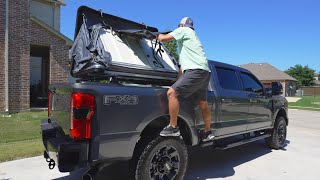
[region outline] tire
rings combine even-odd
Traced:
[[[284,148],[284,147],[286,144],[287,126],[287,125],[286,121],[284,117],[281,116],[277,118],[273,129],[271,131],[271,136],[265,139],[266,145],[273,149],[277,149],[276,150]]]
[[[157,180],[161,179],[160,177],[165,180],[169,180],[173,179],[176,180],[182,180],[184,177],[187,169],[188,161],[188,154],[187,149],[183,141],[178,137],[168,137],[164,138],[159,136],[153,140],[146,146],[139,159],[136,167],[135,176],[135,180],[150,180],[152,179]]]

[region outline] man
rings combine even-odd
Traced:
[[[168,42],[174,40],[176,40],[178,48],[180,64],[181,66],[177,81],[169,89],[167,93],[169,104],[170,124],[161,131],[160,135],[165,137],[170,136],[180,136],[180,131],[178,126],[177,128],[177,119],[180,105],[179,98],[189,99],[187,100],[196,99],[197,102],[202,112],[202,116],[205,124],[205,129],[200,131],[200,137],[203,142],[213,140],[213,135],[210,127],[211,123],[211,112],[208,106],[207,99],[207,90],[210,78],[210,71],[206,57],[201,43],[193,27],[193,23],[192,18],[186,17],[181,20],[178,28],[169,34],[158,34],[157,39],[162,42]]]

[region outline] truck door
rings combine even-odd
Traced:
[[[212,73],[211,72],[211,76],[210,81],[208,87],[208,91],[207,100],[209,108],[211,111],[211,126],[214,130],[217,122],[216,101],[215,88],[213,81],[214,83],[214,81]],[[202,113],[198,105],[195,108],[195,125],[197,129],[197,130],[202,129],[205,127],[202,116]],[[210,63],[209,66],[212,72],[213,71],[213,70]]]
[[[272,112],[272,103],[271,99],[266,97],[263,86],[259,80],[253,75],[250,73],[244,72],[240,72],[241,82],[242,80],[243,90],[247,95],[249,99],[250,103],[249,109],[248,128],[246,129],[250,130],[264,127],[271,126],[272,124],[271,118]]]
[[[218,136],[230,134],[239,132],[247,130],[247,124],[249,108],[250,103],[246,92],[242,91],[241,86],[240,79],[237,72],[234,69],[222,67],[218,67],[216,66],[214,71],[216,78],[215,82],[219,93],[217,97],[218,107],[218,121],[215,128]]]

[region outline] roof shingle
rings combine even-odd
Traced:
[[[247,69],[253,73],[259,80],[288,80],[297,81],[297,80],[284,72],[267,63],[251,63],[242,65],[238,66]]]

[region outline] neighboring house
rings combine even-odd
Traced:
[[[250,70],[264,85],[266,87],[271,87],[272,82],[281,82],[283,87],[283,95],[286,96],[294,96],[296,92],[296,84],[297,80],[284,72],[267,63],[252,63],[248,64],[240,65],[240,67]]]
[[[69,70],[68,51],[72,45],[72,41],[64,35],[60,33],[60,7],[66,4],[63,0],[0,0],[0,7],[0,74],[1,79],[0,84],[0,111],[5,112],[9,106],[9,112],[24,111],[34,107],[47,107],[47,87],[49,83],[60,82],[68,82]],[[5,73],[6,61],[8,68],[8,80],[6,84]],[[8,21],[8,25],[6,25],[6,16]],[[8,83],[8,91],[5,90]],[[8,46],[7,56],[5,53]],[[8,34],[6,39],[6,30]]]
[[[314,80],[315,86],[320,86],[320,74],[318,74],[318,75],[314,77]]]

